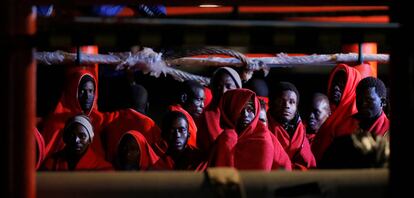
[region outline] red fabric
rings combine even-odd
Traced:
[[[188,121],[189,126],[188,127],[189,132],[190,136],[187,143],[188,144],[194,147],[197,147],[196,144],[197,131],[197,127],[195,122],[191,115],[184,109],[180,106],[182,105],[176,104],[178,105],[170,105],[169,108],[170,111],[177,111],[183,113],[186,117]]]
[[[221,113],[221,120],[224,129],[222,133],[219,135],[213,148],[210,162],[211,162],[210,166],[228,166],[243,170],[271,170],[272,168],[274,155],[274,146],[270,134],[264,125],[259,120],[260,104],[253,91],[245,89],[228,90],[223,96],[219,106]],[[255,117],[251,123],[238,135],[236,131],[237,122],[245,105],[252,98],[254,98],[255,113]]]
[[[39,168],[43,161],[45,157],[45,143],[43,137],[37,129],[36,127],[33,132],[35,137],[36,144],[37,150],[36,157],[37,155],[36,166],[36,170],[39,169]]]
[[[275,120],[269,115],[269,128],[279,141],[282,146],[288,155],[292,163],[292,168],[297,169],[298,167],[302,167],[311,168],[316,167],[316,162],[308,141],[306,137],[306,130],[301,120],[297,125],[296,130],[292,138],[280,123]]]
[[[211,89],[207,88],[209,87],[204,87],[205,98],[204,103],[205,108],[207,108],[210,104],[212,100],[212,96],[213,98],[212,94]]]
[[[356,88],[358,84],[361,79],[361,76],[357,70],[344,64],[338,64],[333,70],[330,75],[328,87],[328,95],[329,97],[331,88],[332,84],[332,81],[336,73],[341,70],[345,71],[347,79],[345,87],[343,92],[342,97],[338,106],[331,105],[331,111],[332,113],[322,125],[319,130],[315,137],[314,142],[312,145],[312,150],[314,154],[317,161],[321,160],[322,155],[332,142],[336,132],[341,131],[336,128],[339,127],[341,122],[344,122],[343,118],[347,118],[353,114],[357,113],[356,104]]]
[[[382,112],[381,116],[378,118],[370,128],[368,131],[377,135],[383,136],[388,132],[390,127],[390,123],[389,120],[384,112]]]
[[[286,170],[292,170],[292,164],[288,155],[280,143],[277,139],[276,136],[269,131],[269,133],[271,136],[274,147],[274,156],[273,161],[272,170],[276,170],[282,168]]]
[[[169,155],[168,156],[168,152],[165,153],[159,158],[162,159],[157,162],[156,166],[165,170],[193,170],[198,172],[203,171],[207,169],[207,162],[204,158],[204,156],[199,149],[190,145],[187,145],[185,149],[178,159],[173,159],[173,157]]]
[[[341,123],[340,127],[337,128],[338,130],[333,138],[349,135],[358,131],[360,127],[359,126],[359,120],[356,119],[354,114],[353,116],[351,116],[342,123]],[[388,119],[384,112],[383,111],[381,115],[380,116],[372,125],[367,131],[373,134],[382,136],[389,130],[390,124]]]
[[[306,136],[306,137],[308,140],[310,145],[312,146],[312,145],[314,141],[314,137],[315,139],[316,134],[311,134],[307,133]]]
[[[158,169],[155,165],[160,159],[158,155],[154,152],[152,148],[148,143],[146,139],[141,133],[137,131],[132,130],[125,133],[134,137],[135,140],[139,147],[140,151],[140,157],[139,164],[140,170],[157,169]]]
[[[41,131],[45,141],[46,145],[46,154],[47,156],[62,149],[64,145],[61,132],[62,132],[65,124],[68,119],[76,115],[83,113],[78,100],[77,92],[80,81],[82,77],[88,75],[95,79],[95,77],[87,69],[82,69],[78,71],[71,73],[68,77],[61,98],[58,103],[54,111],[44,120],[43,127]],[[99,112],[97,108],[97,96],[95,91],[95,96],[93,105],[90,112],[84,112],[84,114],[88,115],[94,128],[95,134],[99,134],[100,128],[103,123],[105,119],[105,115]],[[103,156],[103,151],[101,143],[100,138],[96,138],[91,146],[95,151]],[[95,83],[95,88],[97,91],[97,87]]]
[[[212,145],[220,133],[223,131],[220,125],[220,111],[218,107],[212,108],[211,109],[211,105],[209,108],[205,110],[199,119],[197,126],[198,126],[197,139],[197,147],[201,149],[206,152],[210,152],[209,151]]]
[[[269,98],[264,96],[257,96],[257,98],[263,100],[265,102],[266,106],[266,112],[268,110]]]
[[[74,169],[75,171],[108,170],[113,170],[113,169],[112,165],[95,154],[91,148],[88,148],[84,155],[82,156],[76,165]],[[69,171],[67,153],[65,149],[61,151],[56,153],[50,157],[50,158],[45,161],[45,166],[46,170],[63,171]]]
[[[149,142],[156,142],[160,135],[160,131],[152,119],[131,109],[127,109],[113,112],[102,113],[97,110],[97,93],[98,87],[95,83],[95,96],[93,106],[90,112],[84,112],[91,119],[91,123],[94,129],[95,137],[91,145],[91,147],[96,154],[111,161],[116,152],[116,148],[119,138],[126,132],[130,130],[138,130],[146,137]],[[48,156],[63,149],[64,145],[62,137],[63,128],[68,119],[76,115],[83,113],[78,101],[77,92],[80,81],[84,75],[88,75],[95,79],[95,76],[87,69],[81,69],[77,71],[71,71],[67,79],[65,87],[63,91],[62,96],[56,107],[54,112],[45,119],[43,131],[41,130],[45,140],[46,146],[46,155]],[[107,140],[104,145],[102,142],[102,137]],[[101,135],[104,130],[105,132],[105,136]]]
[[[161,131],[154,121],[150,118],[145,115],[138,112],[132,109],[125,109],[117,112],[119,115],[119,119],[112,119],[111,123],[104,129],[103,135],[104,143],[106,150],[106,159],[109,161],[113,161],[114,157],[115,157],[118,143],[123,134],[131,130],[135,130],[140,132],[146,139],[150,144],[157,142],[161,137]]]

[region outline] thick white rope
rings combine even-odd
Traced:
[[[194,80],[199,82],[204,85],[208,85],[210,80],[209,78],[182,71],[173,67],[178,67],[183,66],[188,67],[213,66],[217,67],[228,66],[241,67],[245,65],[239,59],[233,58],[221,58],[217,57],[197,58],[181,58],[170,60],[163,60],[162,53],[155,52],[150,48],[146,48],[135,53],[129,52],[102,54],[87,54],[81,53],[79,62],[81,65],[96,64],[103,64],[116,65],[117,70],[129,69],[132,70],[139,70],[146,74],[157,77],[161,75],[170,75],[175,79],[179,81],[190,80]],[[293,67],[299,65],[332,64],[340,62],[357,62],[358,58],[358,54],[353,53],[343,54],[331,54],[299,56],[290,56],[284,53],[280,53],[273,57],[248,58],[249,62],[246,69],[241,75],[244,80],[249,79],[253,71],[264,70],[266,74],[270,68],[277,67]],[[59,51],[53,52],[36,52],[35,56],[37,61],[42,64],[50,65],[67,64],[74,64],[77,60],[77,54]],[[363,54],[363,61],[376,61],[381,63],[385,63],[389,62],[389,55],[385,54]]]

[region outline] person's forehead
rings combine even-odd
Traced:
[[[280,93],[280,97],[290,97],[288,98],[295,97],[293,98],[297,99],[297,97],[296,93],[292,90],[285,90]]]
[[[71,132],[76,133],[87,133],[87,129],[82,124],[75,122],[76,123],[72,123],[69,129],[70,129]]]
[[[370,86],[372,87],[368,87],[360,91],[363,93],[358,93],[357,91],[357,95],[363,96],[364,95],[374,95],[372,94],[378,95],[376,91],[376,87],[374,86]]]
[[[173,127],[178,125],[179,126],[186,125],[187,123],[186,119],[185,119],[181,117],[177,117],[176,119],[175,117],[172,123]]]
[[[204,89],[200,87],[193,87],[192,89],[192,93],[193,92],[195,96],[204,96],[205,92],[204,94]]]
[[[334,78],[334,80],[335,82],[342,81],[346,80],[346,72],[343,70],[339,70],[339,71],[335,73]]]

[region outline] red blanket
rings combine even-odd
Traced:
[[[244,170],[271,170],[272,168],[274,156],[274,146],[269,132],[263,124],[259,120],[260,104],[254,92],[246,89],[237,89],[227,91],[223,96],[219,105],[221,113],[221,120],[224,130],[218,137],[212,151],[210,159],[210,166],[229,166]],[[237,133],[236,128],[238,120],[245,105],[245,104],[254,97],[255,116],[253,120],[244,130]]]
[[[207,161],[206,161],[204,156],[205,156],[199,149],[190,145],[187,145],[185,149],[181,155],[175,158],[174,158],[167,152],[161,155],[160,160],[154,165],[158,168],[156,169],[171,170],[187,170],[202,171],[206,170],[207,166]]]
[[[306,137],[306,130],[304,126],[300,120],[298,124],[292,138],[280,123],[275,120],[269,115],[269,128],[276,137],[288,155],[292,163],[294,169],[301,169],[305,168],[307,169],[311,168],[316,167],[316,162],[308,141]]]
[[[46,143],[46,156],[48,156],[63,149],[64,145],[62,137],[62,132],[65,124],[68,119],[76,115],[83,113],[89,116],[94,129],[95,137],[91,147],[97,155],[111,161],[116,151],[116,147],[121,136],[126,132],[130,130],[138,130],[146,137],[149,142],[155,142],[160,136],[160,130],[150,118],[131,109],[127,109],[113,112],[102,113],[97,110],[97,84],[95,84],[95,96],[93,105],[90,112],[82,112],[77,95],[77,91],[81,80],[85,75],[89,75],[94,79],[96,79],[94,75],[87,69],[81,69],[75,72],[72,71],[68,78],[60,100],[53,113],[52,113],[47,117],[42,125],[44,126],[41,131]],[[106,135],[102,135],[104,130]],[[102,143],[102,139],[107,140]]]
[[[154,152],[152,148],[148,143],[146,139],[141,133],[137,131],[131,130],[124,134],[126,135],[130,135],[135,139],[140,151],[140,158],[138,164],[140,168],[140,170],[149,170],[160,169],[154,165],[156,165],[156,164],[160,159],[158,155]]]
[[[340,123],[344,122],[344,119],[349,117],[357,112],[356,105],[356,87],[360,80],[361,80],[361,76],[357,70],[344,64],[338,64],[333,70],[330,75],[328,86],[328,96],[330,95],[330,91],[332,86],[332,82],[336,72],[341,71],[339,70],[345,71],[347,79],[346,84],[344,88],[340,102],[338,106],[331,106],[332,113],[324,123],[319,130],[315,137],[314,142],[312,145],[312,150],[314,154],[317,161],[319,161],[325,151],[329,146],[335,137],[335,133],[340,131],[336,128],[340,126]]]
[[[113,168],[111,164],[103,159],[96,155],[91,148],[88,148],[86,152],[81,157],[73,170],[76,171],[82,171],[103,170],[113,170]],[[65,149],[61,151],[53,154],[50,158],[46,159],[46,160],[44,165],[46,170],[61,171],[69,171],[68,160],[67,153]]]
[[[197,131],[197,127],[195,122],[191,115],[184,109],[180,106],[182,105],[176,104],[178,105],[170,105],[169,108],[170,111],[177,111],[183,113],[186,117],[189,125],[188,128],[190,136],[187,143],[188,144],[194,147],[197,147],[196,144]]]
[[[94,79],[96,77],[90,72],[86,69],[80,69],[79,71],[71,73],[67,76],[67,80],[61,98],[58,103],[54,111],[46,118],[42,124],[44,128],[40,130],[44,138],[46,146],[46,156],[47,156],[62,149],[64,145],[61,132],[67,120],[72,117],[79,114],[83,113],[88,115],[94,128],[95,134],[99,134],[101,127],[104,123],[105,119],[105,115],[99,112],[97,108],[97,96],[95,91],[95,96],[92,108],[89,112],[83,112],[80,106],[78,99],[78,87],[81,80],[84,76],[88,75]],[[96,138],[91,146],[96,153],[103,156],[104,151],[101,143],[100,138]],[[96,84],[94,89],[97,90]]]
[[[222,131],[222,129],[220,125],[220,111],[218,107],[212,108],[211,109],[211,105],[209,108],[205,110],[199,119],[198,126],[197,138],[196,143],[197,141],[197,147],[206,152],[209,152],[210,149],[217,137]]]
[[[274,148],[274,155],[272,169],[273,170],[281,169],[282,168],[286,170],[292,170],[292,164],[288,155],[280,143],[277,139],[276,136],[269,131],[270,134],[273,142]]]
[[[161,131],[154,121],[150,118],[145,115],[138,112],[132,109],[124,109],[111,114],[118,114],[119,119],[113,119],[111,123],[107,124],[107,127],[103,130],[102,134],[103,142],[105,146],[106,150],[106,159],[112,162],[115,156],[117,148],[118,143],[121,137],[127,132],[131,130],[135,130],[142,134],[150,144],[157,142],[161,139]]]
[[[335,137],[333,138],[349,135],[353,133],[357,132],[361,129],[359,125],[360,121],[354,117],[357,115],[353,115],[347,118],[339,127],[337,127],[338,131],[335,133]],[[389,130],[390,124],[388,119],[384,112],[382,112],[382,113],[378,119],[372,124],[368,130],[368,132],[369,132],[375,135],[379,135],[382,136]]]

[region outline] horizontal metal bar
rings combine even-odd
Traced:
[[[125,197],[179,197],[183,198],[190,197],[216,197],[208,179],[207,174],[183,171],[179,172],[169,171],[165,172],[113,172],[109,173],[89,172],[39,172],[37,175],[37,197],[47,198],[50,197],[58,197],[62,198],[71,197],[86,197],[91,198],[98,197],[102,198]],[[319,197],[386,197],[387,191],[389,172],[387,169],[360,169],[356,170],[313,170],[304,172],[298,171],[291,172],[281,171],[266,172],[260,171],[240,171],[241,183],[246,193],[247,197],[288,197],[289,193],[293,193],[300,197],[313,196],[309,193],[320,193]]]

